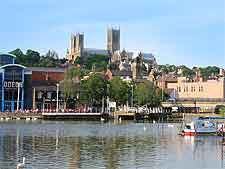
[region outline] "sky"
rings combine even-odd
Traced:
[[[213,65],[221,67],[225,67],[225,0],[62,0],[1,0],[0,21],[0,52],[5,53],[20,47],[24,51],[31,49],[39,51],[43,54],[49,50],[55,50],[61,57],[65,56],[66,50],[69,46],[69,42],[71,33],[79,32],[83,32],[85,36],[85,47],[92,48],[106,48],[106,32],[108,27],[120,27],[121,33],[121,49],[132,51],[152,52],[156,57],[158,64],[169,64],[193,66],[204,66]]]

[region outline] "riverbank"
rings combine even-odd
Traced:
[[[145,114],[137,113],[119,112],[115,112],[110,114],[106,113],[75,113],[77,112],[71,113],[51,113],[31,112],[13,112],[15,113],[9,112],[5,113],[4,111],[4,113],[0,113],[0,120],[25,120],[35,120],[39,119],[48,120],[94,120],[103,121],[101,120],[107,121],[112,119],[117,120],[126,120],[147,121],[166,121],[177,122],[182,121],[183,117],[182,113],[153,113]]]
[[[0,120],[17,120],[22,119],[20,120],[24,119],[28,120],[28,119],[32,120],[43,119],[43,117],[41,113],[29,113],[31,112],[27,113],[23,112],[18,113],[14,112],[16,113],[8,112],[3,112],[5,113],[0,113]]]

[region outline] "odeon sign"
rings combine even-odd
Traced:
[[[8,81],[4,81],[4,88],[18,88],[18,86],[22,87],[23,85],[23,83],[21,82],[14,82]]]

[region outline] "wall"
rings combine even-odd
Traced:
[[[32,81],[44,81],[48,80],[55,81],[60,81],[64,79],[64,73],[58,72],[32,72]]]
[[[182,80],[178,80],[178,82],[176,83],[168,83],[168,89],[174,89],[176,92],[177,98],[191,98],[202,99],[200,98],[207,99],[224,99],[225,97],[224,89],[225,87],[224,78],[221,78],[217,80],[213,80],[194,82],[189,82]]]

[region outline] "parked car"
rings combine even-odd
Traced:
[[[135,113],[137,112],[137,108],[135,107],[129,107],[128,110],[128,112]]]
[[[141,113],[148,112],[148,108],[143,106],[144,107],[139,107],[138,109],[138,113]]]

